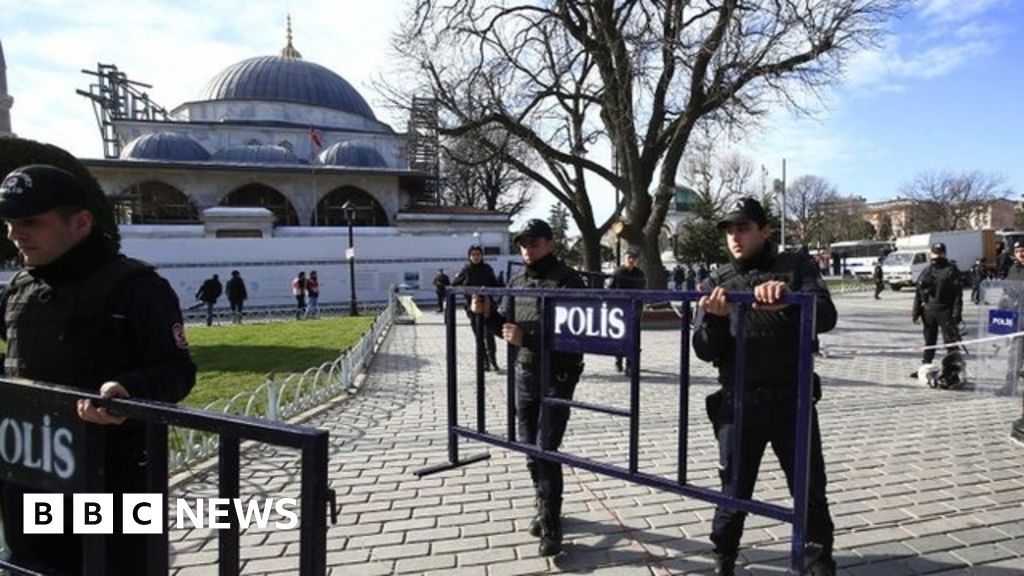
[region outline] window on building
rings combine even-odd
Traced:
[[[231,192],[220,202],[219,206],[248,207],[261,207],[270,210],[275,216],[275,225],[282,226],[295,226],[299,224],[297,213],[286,197],[276,190],[263,184],[253,183],[241,187]]]
[[[356,187],[346,186],[335,190],[324,196],[317,205],[314,216],[315,226],[348,226],[343,206],[350,201],[356,208],[352,226],[388,226],[388,220],[387,215],[382,206],[370,194]]]
[[[184,193],[171,185],[158,181],[146,181],[128,187],[117,196],[111,198],[113,203],[116,217],[119,224],[191,224],[200,222],[198,212],[195,207]]]

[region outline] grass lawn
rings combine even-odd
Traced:
[[[273,372],[279,381],[291,373],[302,372],[307,369],[335,359],[345,350],[349,349],[368,331],[376,316],[328,318],[311,321],[295,321],[245,325],[191,326],[186,329],[193,359],[198,369],[197,383],[183,403],[190,406],[202,408],[217,399],[228,398],[243,390],[252,390],[264,382],[268,373]]]

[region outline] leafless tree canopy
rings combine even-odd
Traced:
[[[902,186],[900,193],[915,202],[915,230],[919,232],[971,229],[971,218],[984,208],[988,202],[996,198],[1009,195],[1001,176],[974,171],[961,173],[937,172],[928,172],[920,174]]]
[[[801,244],[808,245],[817,245],[823,241],[823,233],[829,222],[829,212],[828,207],[838,199],[838,194],[834,186],[826,179],[815,175],[805,175],[798,178],[788,185],[786,190],[787,206],[787,221],[793,223],[793,232]]]
[[[627,241],[642,248],[641,266],[648,262],[653,285],[665,284],[657,254],[658,236],[671,200],[678,170],[693,131],[706,124],[746,128],[779,102],[795,105],[809,92],[834,82],[849,54],[876,41],[884,23],[906,0],[816,0],[757,2],[727,0],[554,0],[487,2],[447,0],[414,0],[404,28],[394,42],[395,49],[414,66],[415,78],[403,78],[395,92],[431,92],[443,109],[442,134],[460,134],[495,125],[536,152],[543,162],[542,169],[512,164],[567,207],[581,232],[589,269],[599,266],[599,239],[625,206],[629,219],[623,233]],[[588,184],[599,180],[622,192],[622,203],[611,217],[600,223],[595,218]],[[612,150],[617,163],[597,152],[599,143]]]
[[[479,141],[486,137],[472,134],[467,135],[446,138],[442,145],[441,158],[444,173],[441,194],[443,203],[458,206],[470,206],[508,213],[513,217],[528,207],[532,199],[532,181],[514,168],[505,158],[516,156],[520,162],[528,163],[528,151],[505,142],[496,141],[499,137],[492,134],[485,145]]]

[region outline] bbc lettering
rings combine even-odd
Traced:
[[[239,498],[196,498],[193,504],[179,497],[176,503],[176,529],[228,529],[231,525],[229,519],[233,512],[241,530],[254,524],[261,529],[267,528],[275,512],[277,519],[273,523],[274,528],[284,530],[298,526],[295,498],[267,498],[261,503],[253,499],[244,504]],[[119,534],[161,534],[165,526],[164,513],[164,496],[157,494],[122,494],[122,514]],[[114,494],[74,494],[72,501],[72,533],[77,534],[113,534],[115,526]],[[23,533],[28,534],[63,534],[65,523],[64,495],[57,493],[25,493],[23,499]]]

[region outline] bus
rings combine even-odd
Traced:
[[[889,253],[895,250],[893,242],[883,241],[864,240],[860,241],[847,241],[830,244],[829,252],[832,266],[831,271],[834,276],[855,276],[861,278],[869,278],[873,275],[874,264]]]

